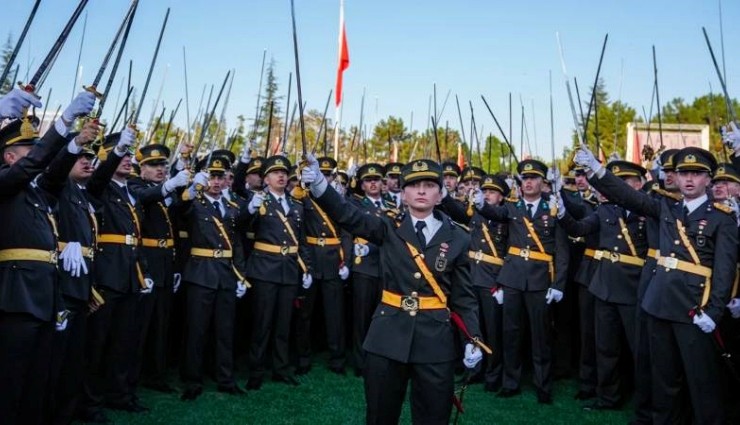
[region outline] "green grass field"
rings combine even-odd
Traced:
[[[364,397],[361,379],[350,375],[343,377],[330,373],[321,359],[316,360],[313,370],[306,376],[299,377],[302,386],[292,387],[267,380],[261,390],[241,396],[231,396],[216,392],[215,385],[208,384],[202,396],[194,402],[181,402],[178,395],[166,395],[142,389],[138,392],[142,403],[151,408],[151,413],[133,414],[108,411],[115,424],[273,424],[364,424]],[[576,389],[575,381],[560,381],[555,384],[554,404],[550,406],[538,405],[532,386],[524,384],[522,396],[509,399],[498,399],[491,393],[484,392],[482,385],[470,385],[464,396],[465,413],[459,420],[459,424],[485,424],[504,423],[508,425],[519,424],[624,424],[629,421],[630,415],[629,407],[617,412],[591,412],[583,411],[579,402],[573,399]],[[401,423],[410,423],[410,413],[406,404]],[[246,378],[240,375],[239,386],[244,387]]]

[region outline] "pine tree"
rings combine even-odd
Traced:
[[[0,54],[0,72],[4,72],[5,68],[9,65],[10,58],[12,54],[14,47],[12,36],[9,34]],[[0,81],[0,94],[4,94],[11,90],[13,85],[13,81],[11,80],[13,76],[11,71],[5,81]]]

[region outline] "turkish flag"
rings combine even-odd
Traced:
[[[350,62],[349,53],[344,18],[344,4],[343,0],[340,3],[339,41],[339,47],[338,64],[336,85],[335,92],[335,103],[337,108],[341,104],[342,96],[343,74],[345,70],[349,68]]]

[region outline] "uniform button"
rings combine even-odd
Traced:
[[[527,234],[527,237],[531,238],[531,234]]]
[[[622,239],[623,238],[622,235],[618,235],[617,237],[618,239]]]
[[[705,287],[705,283],[704,285],[703,283],[699,285],[702,289],[703,288]]]
[[[486,242],[485,239],[481,239],[481,243],[485,243]]]
[[[680,243],[680,241],[679,240],[675,240],[674,243],[675,245],[679,245]]]
[[[322,237],[326,236],[325,232],[322,232],[321,235]]]
[[[675,257],[677,255],[675,253],[671,253],[670,255],[671,257]]]
[[[614,247],[614,251],[617,252],[618,251],[618,247]]]
[[[416,279],[420,279],[421,277],[421,273],[419,272],[415,272],[414,274],[414,278]]]

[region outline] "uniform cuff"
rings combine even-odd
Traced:
[[[328,182],[325,177],[324,178],[322,174],[321,180],[318,181],[313,184],[310,185],[310,191],[313,196],[317,198],[323,195],[325,192],[328,186]]]
[[[69,129],[62,119],[60,118],[55,121],[54,127],[58,134],[64,137],[68,136],[69,130]]]

